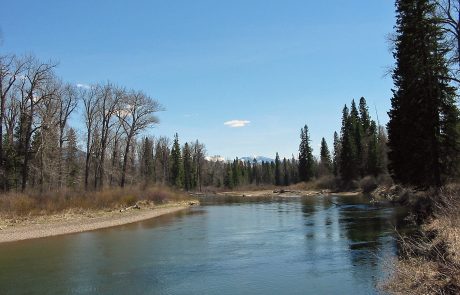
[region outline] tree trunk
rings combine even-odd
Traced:
[[[27,127],[25,135],[25,142],[23,148],[23,152],[24,160],[22,170],[22,178],[21,191],[24,192],[26,188],[27,184],[28,176],[28,172],[30,156],[29,150],[31,138],[32,124],[34,109],[34,105],[32,97],[31,100],[30,110],[29,117],[27,123]]]
[[[133,135],[130,133],[127,138],[127,140],[124,157],[122,171],[121,181],[120,186],[123,187],[125,186],[126,174],[127,163],[129,154],[129,151],[131,139]]]
[[[88,184],[89,174],[90,162],[91,150],[90,152],[91,146],[91,142],[90,144],[91,136],[91,132],[89,128],[88,130],[86,148],[85,170],[84,180],[85,190],[88,190]]]

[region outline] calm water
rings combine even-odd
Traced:
[[[395,226],[402,226],[402,212],[394,208],[374,207],[355,197],[319,197],[306,199],[214,205],[207,205],[140,223],[108,229],[78,234],[6,244],[0,244],[0,294],[372,294],[376,293],[375,284],[386,272],[381,258],[396,254],[396,244],[393,239]]]

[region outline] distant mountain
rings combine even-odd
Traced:
[[[239,159],[246,162],[249,161],[252,163],[255,158],[258,163],[267,162],[272,162],[276,161],[274,159],[262,156],[246,156],[248,157],[243,157]]]
[[[225,162],[225,158],[222,157],[218,155],[214,155],[216,156],[209,156],[205,157],[206,160],[212,162]]]

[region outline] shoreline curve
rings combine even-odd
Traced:
[[[67,220],[59,219],[51,221],[33,222],[28,224],[13,226],[0,230],[0,244],[3,243],[21,241],[56,236],[61,235],[78,233],[123,225],[142,221],[168,214],[184,210],[190,208],[190,205],[174,205],[165,207],[142,209],[138,210],[134,209],[129,211],[121,212],[109,212],[112,214],[102,214],[102,216],[93,217],[91,214],[86,216],[82,215]]]

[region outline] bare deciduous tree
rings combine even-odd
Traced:
[[[436,0],[435,3],[437,8],[435,17],[442,25],[445,33],[446,41],[445,43],[450,53],[448,60],[450,65],[451,75],[450,79],[460,84],[460,14],[460,0]]]
[[[120,105],[117,114],[125,133],[126,137],[126,141],[120,186],[124,187],[126,179],[126,171],[130,149],[133,138],[143,130],[159,122],[158,118],[154,114],[162,109],[159,103],[155,100],[149,97],[140,91],[136,92],[133,91],[126,94],[120,102]]]
[[[67,123],[70,116],[77,106],[78,104],[78,94],[75,86],[68,84],[63,84],[65,85],[60,85],[60,87],[57,98],[58,123],[59,129],[59,151],[58,178],[59,176],[58,183],[59,187],[62,187],[63,161],[63,152],[64,142],[67,140],[65,136],[65,128],[67,127]]]
[[[84,116],[86,128],[86,152],[84,174],[84,182],[85,190],[89,189],[88,188],[89,180],[90,166],[91,156],[93,152],[93,134],[95,129],[97,129],[97,115],[98,99],[100,98],[97,94],[96,87],[90,87],[89,89],[81,88],[79,95],[83,101],[84,111]]]
[[[53,95],[53,93],[48,93],[47,83],[50,83],[54,78],[54,69],[57,65],[51,62],[45,63],[38,60],[34,57],[30,56],[26,60],[24,76],[19,86],[21,98],[20,108],[21,110],[20,131],[20,152],[23,157],[22,164],[21,179],[22,177],[21,188],[22,192],[26,189],[29,171],[30,153],[30,148],[32,136],[40,127],[40,123],[36,124],[35,119],[37,106],[44,100]]]
[[[123,88],[116,87],[109,83],[103,86],[99,86],[97,92],[99,96],[98,103],[98,113],[100,117],[101,123],[101,135],[99,151],[100,149],[99,157],[96,184],[97,187],[103,188],[104,184],[105,168],[105,161],[108,143],[109,143],[110,132],[113,126],[116,122],[114,120],[115,115],[120,102],[123,99],[125,91]]]

